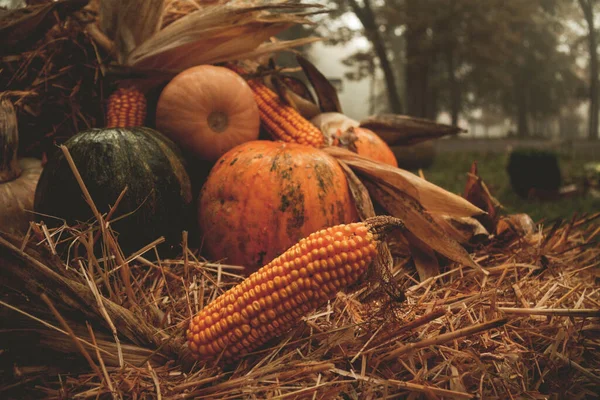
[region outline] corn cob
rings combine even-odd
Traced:
[[[247,82],[253,92],[259,111],[261,121],[269,133],[274,139],[283,141],[308,145],[319,148],[325,146],[325,139],[323,134],[318,128],[305,118],[291,106],[284,103],[277,94],[257,79],[248,79]],[[243,69],[237,66],[229,65],[229,68],[240,74],[244,73]]]
[[[187,332],[188,345],[194,357],[209,360],[222,355],[229,360],[237,358],[254,350],[273,338],[291,329],[302,317],[334,297],[337,291],[355,283],[368,269],[377,254],[377,244],[390,229],[404,226],[399,219],[386,216],[369,218],[363,222],[335,226],[316,232],[301,240],[281,255],[209,304],[191,320]]]
[[[118,127],[122,128],[126,127],[143,126],[146,116],[147,103],[144,94],[134,87],[118,88],[108,99],[107,116],[107,127],[110,128]]]

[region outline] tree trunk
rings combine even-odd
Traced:
[[[419,20],[419,16],[411,14],[416,13],[415,8],[418,7],[418,3],[414,1],[407,2],[407,22],[405,34],[406,44],[406,69],[405,78],[407,114],[412,116],[427,118],[427,103],[429,67],[428,58],[424,56],[426,52],[423,45],[427,35],[427,31],[425,26],[416,26],[414,21]]]
[[[446,52],[446,61],[448,78],[449,88],[450,110],[452,125],[458,126],[459,117],[461,106],[461,98],[460,87],[458,81],[456,77],[456,65],[455,54],[454,49],[449,47]]]
[[[599,112],[600,112],[599,83],[599,71],[598,58],[596,30],[594,24],[594,12],[593,8],[594,4],[594,0],[578,0],[586,20],[588,27],[588,41],[590,60],[589,68],[590,72],[589,101],[589,109],[588,136],[590,140],[598,140]]]
[[[527,119],[528,115],[528,111],[527,92],[523,81],[517,78],[515,88],[515,101],[517,116],[517,133],[518,137],[523,138],[529,136],[528,122]]]
[[[383,72],[385,80],[390,110],[393,113],[402,113],[402,105],[399,94],[393,69],[387,53],[386,45],[375,20],[375,16],[372,9],[370,0],[363,0],[364,6],[360,7],[356,0],[348,0],[354,12],[361,22],[365,30],[365,34],[372,44],[376,55],[379,60],[380,66]]]

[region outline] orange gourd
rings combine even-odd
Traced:
[[[260,125],[259,111],[252,91],[244,79],[236,73],[227,68],[209,65],[202,65],[187,69],[172,79],[163,90],[158,100],[156,112],[156,128],[177,143],[183,151],[193,156],[206,161],[215,161],[229,150],[238,145],[258,138]]]
[[[353,142],[356,149],[356,153],[366,158],[393,166],[398,167],[397,159],[388,145],[374,132],[365,128],[350,128],[355,136],[356,140]]]
[[[393,166],[398,168],[398,164],[395,155],[385,141],[379,137],[376,133],[368,129],[360,127],[360,122],[352,119],[341,113],[332,112],[328,112],[317,115],[310,121],[321,130],[331,145],[347,148],[366,158]]]
[[[236,147],[219,159],[213,168],[201,192],[198,202],[198,216],[204,253],[212,260],[224,260],[225,263],[246,266],[250,272],[266,264],[304,237],[326,227],[358,221],[356,209],[343,170],[335,159],[314,147],[292,143],[268,141],[252,141]]]

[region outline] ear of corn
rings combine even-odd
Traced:
[[[388,217],[374,217],[363,222],[331,227],[314,233],[303,239],[284,253],[209,304],[191,320],[187,333],[188,346],[195,358],[212,359],[222,354],[225,359],[234,359],[254,350],[273,338],[291,329],[301,318],[333,298],[338,291],[356,282],[368,269],[377,254],[377,243],[383,233],[391,227],[403,226],[399,219]]]
[[[118,88],[108,99],[107,116],[107,128],[121,127],[120,128],[139,126],[143,126],[146,116],[147,104],[146,99],[143,93],[134,87]]]
[[[323,134],[318,128],[305,118],[291,106],[284,103],[276,93],[257,79],[247,79],[248,84],[252,90],[259,110],[261,121],[263,125],[274,139],[283,141],[309,145],[319,148],[325,146],[325,139]],[[228,67],[239,74],[243,74],[244,71],[241,67],[233,65],[228,65]]]
[[[253,91],[259,109],[261,120],[268,131],[275,139],[287,142],[291,142],[319,147],[324,146],[324,137],[321,131],[309,121],[301,115],[292,107],[284,103],[275,92],[270,89],[265,85],[255,80],[249,80],[249,85]]]

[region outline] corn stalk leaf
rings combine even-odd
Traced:
[[[117,60],[121,63],[125,62],[129,54],[137,47],[148,39],[158,31],[162,23],[162,18],[165,7],[165,0],[130,0],[126,1],[102,0],[99,3],[100,26],[105,35],[114,42],[117,55]]]
[[[305,58],[299,55],[297,55],[296,59],[311,83],[317,95],[320,108],[322,112],[334,112],[341,113],[342,109],[336,89],[331,83],[318,69],[318,68]]]
[[[244,2],[232,2],[222,5],[206,6],[202,10],[193,12],[166,26],[132,51],[124,62],[128,65],[146,68],[172,69],[181,70],[198,64],[211,64],[239,59],[259,53],[251,53],[272,36],[298,23],[309,23],[311,22],[297,13],[307,8],[316,6],[294,3],[271,4],[255,6],[242,4]],[[261,49],[262,54],[291,45],[297,45],[302,42],[287,43]]]
[[[422,282],[429,278],[440,274],[440,268],[438,260],[432,248],[426,244],[409,231],[404,233],[405,236],[409,244],[409,250],[421,282]]]
[[[360,219],[364,221],[365,219],[376,216],[373,204],[368,191],[361,181],[347,164],[342,161],[338,161],[339,165],[341,166],[345,173],[352,196]]]
[[[451,135],[456,135],[467,131],[459,127],[437,123],[431,120],[402,115],[390,114],[384,114],[380,115],[372,116],[360,121],[360,127],[372,130],[380,136],[384,141],[390,145],[413,145],[425,141]]]
[[[413,198],[405,193],[373,182],[366,181],[364,183],[373,199],[384,208],[393,216],[399,218],[404,221],[407,230],[433,250],[456,262],[473,268],[487,274],[478,264],[473,261],[465,249],[455,240],[447,235],[444,231],[426,211],[421,204]],[[428,275],[431,271],[426,272]]]
[[[483,211],[463,198],[421,178],[405,170],[373,161],[348,150],[337,147],[326,147],[324,151],[347,164],[360,176],[406,194],[417,200],[429,213],[436,213],[458,217],[465,217],[484,214]]]

